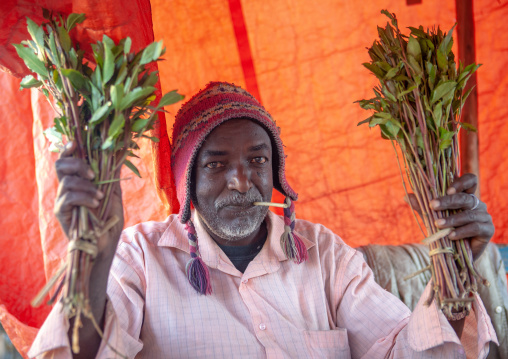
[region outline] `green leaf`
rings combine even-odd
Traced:
[[[72,44],[71,41],[69,34],[65,28],[60,26],[58,28],[58,34],[60,42],[61,45],[64,52],[69,52]]]
[[[51,127],[43,131],[43,133],[48,140],[52,143],[61,143],[62,141],[62,134],[55,129],[55,127]]]
[[[118,137],[120,135],[125,124],[125,119],[123,115],[121,114],[117,114],[114,118],[108,130],[108,136],[114,138]]]
[[[448,65],[447,56],[440,50],[442,49],[438,49],[437,53],[436,51],[437,58],[437,62],[439,70],[443,71],[441,72],[446,72],[448,69]]]
[[[145,127],[149,122],[149,120],[147,119],[139,119],[135,121],[132,126],[132,131],[135,132],[139,132],[145,128]]]
[[[362,65],[372,72],[374,75],[380,79],[383,79],[385,74],[384,73],[379,67],[373,64],[369,63],[363,63]]]
[[[392,119],[385,124],[384,123],[384,127],[382,127],[382,131],[391,139],[396,138],[398,133],[400,130],[400,123],[398,123],[398,121]]]
[[[61,74],[69,79],[74,88],[78,90],[82,89],[85,86],[86,80],[80,72],[76,70],[72,69],[61,69]]]
[[[48,74],[44,64],[35,54],[32,50],[22,45],[18,44],[13,44],[16,50],[19,57],[22,58],[26,66],[32,71],[38,74],[44,78],[47,78]]]
[[[64,134],[66,133],[65,128],[64,130],[65,122],[65,118],[55,118],[54,121],[55,128],[59,133]]]
[[[458,25],[457,24],[456,22],[455,25],[449,31],[446,36],[441,43],[439,47],[439,50],[443,52],[443,54],[449,55],[448,54],[451,49],[452,39],[452,37],[454,28]]]
[[[460,126],[468,131],[473,132],[477,132],[477,131],[476,127],[471,124],[464,122],[460,122]]]
[[[141,178],[141,176],[138,169],[136,167],[131,161],[127,160],[124,161],[125,165],[134,173],[139,177]]]
[[[161,53],[163,44],[162,40],[158,42],[154,42],[148,46],[143,50],[140,62],[141,65],[144,65],[156,60],[157,60]]]
[[[389,100],[393,102],[397,102],[397,100],[393,94],[389,91],[387,87],[383,87],[382,92],[383,90],[383,93]]]
[[[160,100],[157,106],[157,108],[161,108],[165,106],[171,105],[184,99],[184,96],[178,93],[176,89],[165,94]]]
[[[436,128],[442,127],[441,126],[441,122],[443,113],[442,108],[442,102],[438,102],[434,108],[433,113],[433,117]]]
[[[442,141],[447,140],[451,140],[455,134],[455,132],[451,131],[448,130],[442,127],[440,127],[438,128],[439,132],[439,140]]]
[[[35,42],[37,45],[39,54],[42,54],[44,47],[44,32],[41,26],[39,26],[33,21],[29,18],[27,16],[27,25],[28,31],[32,38]],[[41,60],[43,59],[39,57]]]
[[[395,66],[397,67],[392,68],[388,71],[384,77],[384,79],[388,79],[387,80],[391,79],[396,76],[399,71],[400,71],[400,66]]]
[[[396,18],[385,9],[384,9],[380,11],[382,12],[381,13],[385,15],[390,18],[391,21],[393,26],[397,27],[397,22]]]
[[[106,150],[110,148],[111,148],[114,143],[114,139],[112,137],[108,137],[104,142],[101,147],[102,150]]]
[[[74,48],[71,48],[71,49],[68,54],[69,58],[69,59],[71,63],[72,68],[76,69],[78,65],[77,53],[76,52]]]
[[[104,34],[103,38],[105,57],[103,67],[102,81],[104,85],[105,84],[110,80],[114,73],[114,66],[115,68],[114,60],[114,56],[112,50],[111,44],[112,40]]]
[[[419,43],[418,40],[413,37],[410,37],[408,42],[407,49],[408,53],[411,55],[418,61],[421,59],[421,48]]]
[[[369,127],[373,127],[377,125],[384,124],[386,124],[390,119],[391,121],[392,117],[390,114],[382,112],[378,112],[380,113],[375,113],[369,123]]]
[[[419,63],[413,56],[409,54],[408,57],[408,61],[411,68],[417,76],[422,76],[423,74],[422,68],[421,68]]]
[[[145,98],[149,96],[155,91],[155,87],[147,87],[143,88],[137,87],[135,89],[128,93],[124,96],[121,102],[120,108],[120,112],[132,106],[139,100]]]
[[[105,115],[108,114],[111,109],[110,106],[111,106],[111,102],[109,100],[107,103],[101,106],[98,110],[94,112],[89,122],[91,123],[95,123],[97,124],[103,121],[99,121],[102,120]]]
[[[130,37],[128,37],[125,39],[124,46],[124,54],[128,54],[130,51],[132,43],[132,41]]]
[[[370,117],[369,117],[366,119],[362,121],[358,122],[357,126],[359,126],[363,124],[368,123],[371,121],[372,117],[371,115]]]
[[[115,86],[116,85],[111,86],[110,93],[111,100],[115,109],[118,110],[120,109],[121,102],[123,98],[124,94],[124,89],[123,84],[120,84]]]
[[[454,81],[446,81],[441,83],[436,87],[432,93],[430,105],[433,105],[434,103],[442,98],[451,92],[455,90],[457,83]]]
[[[66,23],[67,30],[70,31],[79,23],[82,23],[86,18],[85,14],[83,13],[80,14],[72,13],[68,16]]]
[[[427,34],[421,29],[418,29],[413,27],[409,27],[410,31],[411,29],[411,34],[416,36],[417,37],[423,38],[427,38]]]
[[[39,87],[44,84],[43,83],[34,78],[32,75],[26,75],[22,80],[20,84],[20,90],[23,89],[31,88],[35,87]]]
[[[428,81],[429,87],[432,91],[434,88],[435,82],[437,69],[436,65],[432,64],[432,63],[427,61],[426,64],[425,64],[428,77]]]
[[[56,66],[60,67],[60,60],[59,55],[56,49],[56,46],[54,34],[52,31],[49,36],[49,46],[51,55],[49,56]]]
[[[417,88],[417,87],[418,86],[414,85],[410,87],[404,91],[400,92],[397,96],[397,99],[400,99],[406,95],[413,92],[413,90]]]

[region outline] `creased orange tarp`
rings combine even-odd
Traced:
[[[299,2],[216,0],[205,3],[197,0],[173,1],[151,1],[155,39],[163,39],[167,47],[166,60],[159,64],[163,93],[177,88],[189,97],[211,80],[225,80],[244,86],[256,80],[260,99],[281,127],[288,157],[287,174],[291,184],[301,195],[296,207],[297,217],[321,223],[331,228],[353,246],[370,243],[393,244],[418,241],[422,237],[409,210],[402,200],[403,192],[393,151],[389,143],[381,140],[377,129],[355,126],[369,114],[352,101],[371,96],[375,79],[360,65],[367,60],[366,49],[376,36],[376,25],[384,26],[387,18],[379,13],[383,7],[397,13],[401,27],[440,24],[443,29],[449,29],[455,21],[455,1],[423,0],[421,5],[408,6],[402,1],[371,1],[362,3],[345,1]],[[8,155],[0,173],[9,173],[26,162],[26,171],[19,175],[24,181],[6,177],[4,193],[24,192],[10,200],[1,198],[0,215],[2,228],[21,226],[16,231],[0,234],[0,242],[5,249],[15,240],[18,245],[13,252],[5,254],[5,267],[27,266],[22,263],[38,263],[23,255],[27,250],[25,224],[19,225],[21,216],[9,211],[15,200],[25,203],[31,199],[33,213],[41,213],[39,223],[30,216],[40,234],[31,233],[42,245],[33,244],[31,250],[46,248],[47,273],[61,260],[58,254],[64,251],[65,242],[51,214],[56,182],[51,168],[54,156],[47,153],[47,146],[40,134],[52,122],[46,104],[35,93],[22,100],[7,100],[1,108],[12,106],[11,101],[24,101],[13,112],[0,112],[2,122],[20,118],[27,122],[23,141],[2,132],[2,145]],[[475,1],[477,60],[485,65],[478,71],[481,187],[482,199],[487,201],[497,227],[495,241],[508,243],[506,190],[508,129],[502,125],[507,111],[503,106],[508,88],[508,59],[506,55],[508,2]],[[123,186],[128,225],[139,221],[164,218],[165,210],[155,196],[149,147],[146,143],[142,146],[140,166],[144,179],[124,182]],[[20,314],[31,297],[24,287],[5,292],[12,284],[5,284],[0,293],[0,304],[7,303],[13,309],[18,303],[21,309],[10,313],[24,325],[17,325],[5,315],[0,317],[14,328],[9,333],[16,343],[29,342],[33,333],[25,327],[31,314]],[[109,22],[131,13],[114,10],[108,6],[127,7],[130,3],[105,1],[95,3],[94,14],[109,11]],[[242,46],[235,17],[230,14],[239,3],[242,8],[243,20],[250,46]],[[255,72],[246,82],[245,51],[249,52]],[[36,152],[19,155],[15,147],[27,142]],[[171,133],[176,106],[167,110],[167,132]],[[35,311],[40,315],[30,325],[39,326],[46,308]],[[129,25],[124,19],[131,36],[143,30]],[[37,272],[42,278],[43,263],[40,259]],[[26,281],[28,276],[21,273],[16,279]],[[21,94],[12,88],[14,96]]]

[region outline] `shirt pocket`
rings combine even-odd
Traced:
[[[304,331],[306,343],[312,358],[331,358],[350,359],[351,357],[348,339],[347,330],[343,328],[338,328],[333,330],[319,331]]]

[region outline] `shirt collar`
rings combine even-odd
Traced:
[[[210,236],[203,226],[196,211],[192,210],[191,217],[195,227],[198,240],[199,251],[204,262],[210,267],[217,268],[221,261],[229,261],[221,249]],[[263,253],[266,249],[269,258],[276,258],[277,262],[288,260],[280,245],[280,238],[284,230],[284,222],[283,218],[269,211],[265,219],[267,225],[268,237],[262,251]],[[174,215],[158,242],[158,246],[163,247],[172,247],[190,253],[187,234],[185,229],[185,225],[180,222],[177,215]],[[296,231],[307,249],[312,248],[315,244]]]

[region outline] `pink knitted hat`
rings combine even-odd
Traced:
[[[297,201],[297,193],[289,186],[285,174],[285,156],[282,142],[280,138],[279,129],[270,115],[252,95],[238,86],[223,82],[211,82],[182,106],[176,116],[173,131],[171,154],[171,166],[175,181],[177,196],[180,205],[179,218],[181,222],[186,224],[189,235],[189,240],[191,252],[191,260],[187,266],[187,273],[190,281],[197,291],[203,294],[211,292],[208,270],[200,258],[195,229],[190,218],[191,200],[191,175],[196,157],[206,137],[218,126],[229,119],[248,118],[261,124],[265,129],[275,145],[278,162],[278,173],[274,175],[274,187],[280,192],[285,195],[288,206],[285,211],[285,215],[287,231],[284,232],[281,244],[287,256],[299,263],[307,259],[307,253],[305,247],[299,238],[293,233],[294,225],[294,205],[292,201]]]

